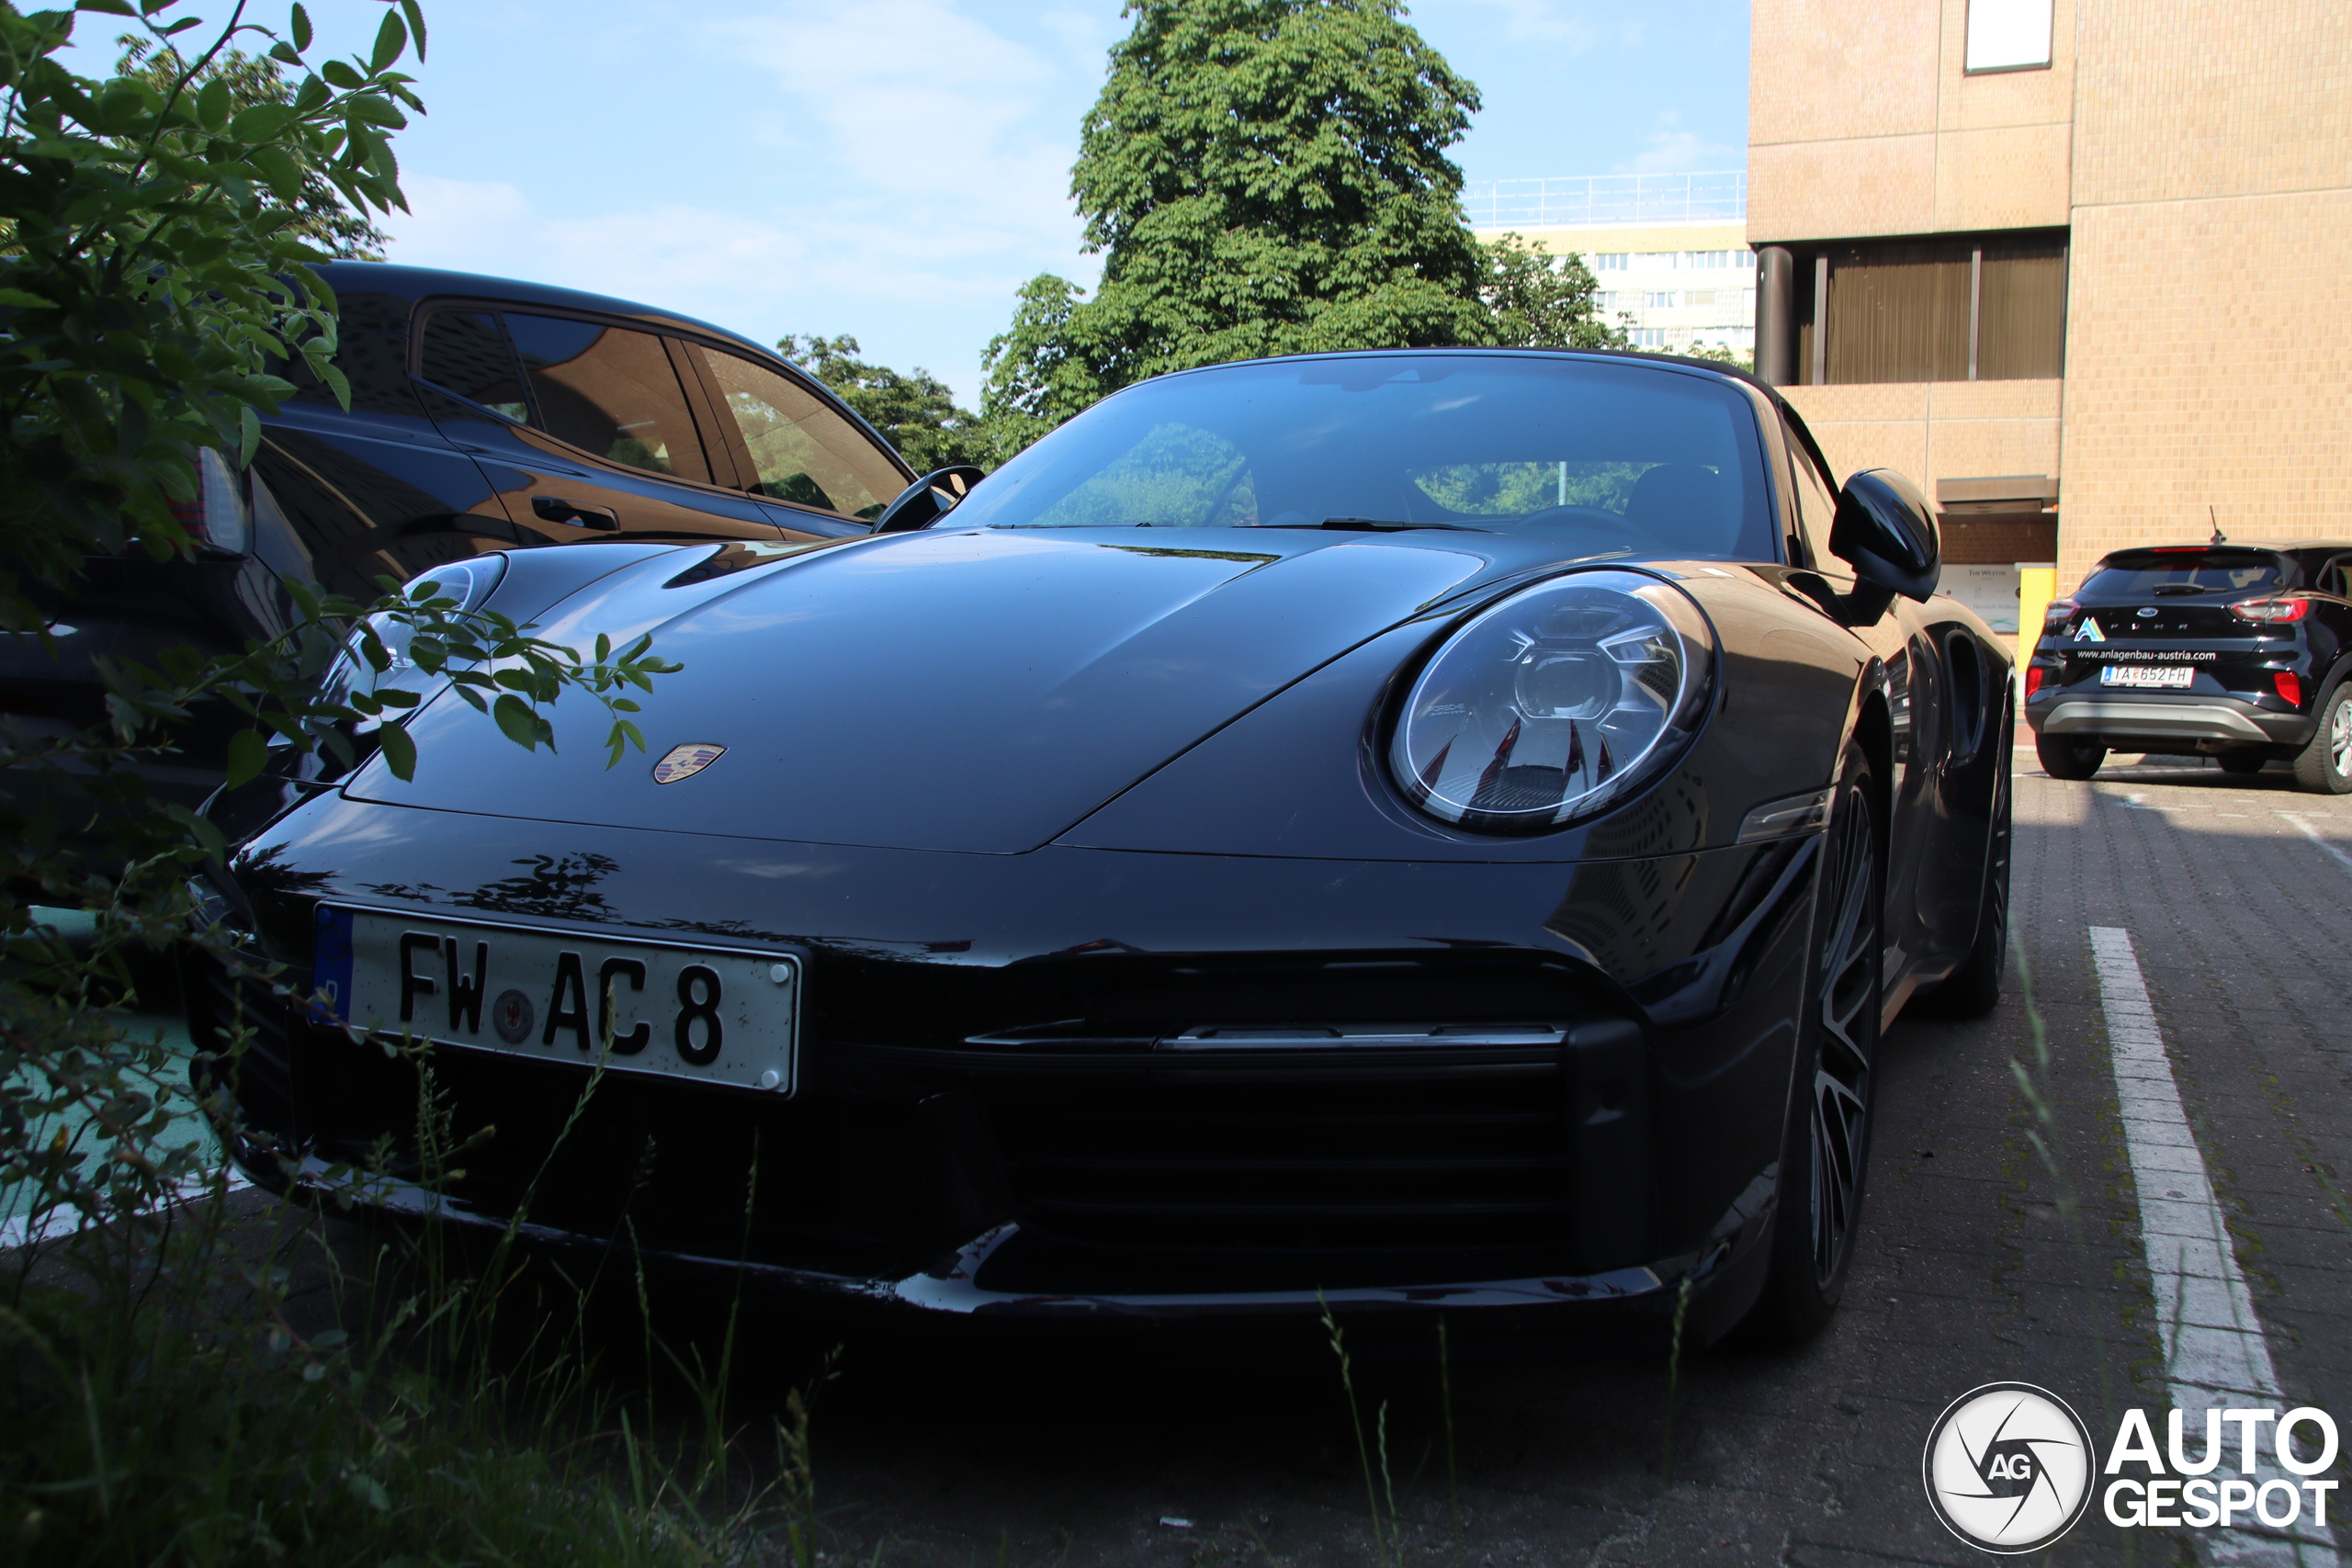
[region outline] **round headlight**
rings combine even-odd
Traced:
[[[1715,649],[1709,625],[1690,598],[1663,580],[1626,570],[1597,570],[1556,577],[1507,597],[1473,616],[1442,643],[1411,686],[1390,742],[1390,763],[1397,783],[1418,807],[1442,820],[1485,831],[1535,831],[1591,817],[1645,785],[1675,758],[1703,718],[1713,684]]]
[[[379,674],[351,645],[339,655],[324,682],[327,694],[339,700],[356,692],[371,694],[380,685],[416,690],[422,682],[411,655],[416,629],[410,623],[392,615],[380,614],[368,618],[391,660],[389,669]],[[413,599],[429,587],[432,598],[455,600],[458,612],[476,610],[487,600],[503,574],[506,562],[503,553],[462,558],[420,574],[404,585],[401,592]],[[431,689],[419,694],[427,697],[447,681],[437,678],[422,683]],[[363,730],[374,728],[375,720],[358,726]]]

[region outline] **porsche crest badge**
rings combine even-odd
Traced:
[[[653,765],[652,775],[657,784],[664,784],[685,779],[705,769],[726,751],[725,746],[710,743],[685,743],[672,748]]]

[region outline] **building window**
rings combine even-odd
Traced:
[[[1636,348],[1661,348],[1667,345],[1667,333],[1664,328],[1639,328],[1632,331],[1630,334],[1632,345]]]
[[[1798,274],[1798,376],[1801,382],[1866,383],[2054,378],[2064,375],[2067,236],[2061,231],[1834,246]],[[1812,297],[1826,281],[1826,300]]]
[[[1648,291],[1645,296],[1645,309],[1668,309],[1677,308],[1679,302],[1679,295],[1675,291]]]
[[[1625,270],[1631,259],[1629,254],[1616,253],[1612,254],[1597,254],[1592,258],[1595,270]]]
[[[1968,0],[1965,72],[1971,74],[2047,68],[2052,61],[2052,0]]]
[[[1717,290],[1688,290],[1684,296],[1684,302],[1692,307],[1712,307],[1716,303]]]

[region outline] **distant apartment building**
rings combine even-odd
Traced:
[[[1554,255],[1580,254],[1598,278],[1600,313],[1612,324],[1623,320],[1637,348],[1682,353],[1695,346],[1727,347],[1746,357],[1754,346],[1755,258],[1746,238],[1746,175],[1732,173],[1577,176],[1471,183],[1463,197],[1472,228],[1485,241],[1515,232]]]
[[[1942,513],[1951,581],[2024,583],[2027,623],[2051,587],[2071,586],[2101,553],[2129,544],[2204,540],[2215,521],[2235,538],[2341,536],[2338,503],[2352,438],[2352,6],[2281,0],[1754,0],[1747,236],[1758,252],[1757,367],[1802,411],[1840,472],[1884,465],[1917,478]]]

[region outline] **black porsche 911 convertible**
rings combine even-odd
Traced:
[[[1689,1333],[1809,1331],[1835,1307],[1856,1238],[1882,1028],[1916,994],[1980,1012],[1998,998],[2007,904],[2010,662],[1978,618],[1940,597],[1935,525],[1909,482],[1882,470],[1837,485],[1804,428],[1773,391],[1716,366],[1619,355],[1448,349],[1287,358],[1173,374],[1109,398],[979,483],[921,482],[865,536],[799,545],[616,542],[517,550],[445,570],[445,586],[570,642],[643,632],[683,667],[647,701],[648,754],[607,770],[591,705],[557,709],[560,753],[524,752],[454,699],[415,712],[413,783],[368,760],[338,779],[263,777],[210,807],[236,847],[207,905],[278,984],[212,968],[189,976],[194,1022],[221,1053],[204,1070],[234,1091],[236,1157],[263,1183],[316,1191],[356,1181],[393,1210],[503,1225],[527,1199],[530,1235],[752,1273],[788,1292],[908,1314],[1206,1315],[1338,1307],[1662,1314],[1688,1292]],[[416,1055],[381,1044],[424,1040],[450,1138],[491,1129],[443,1173],[419,1150]]]

